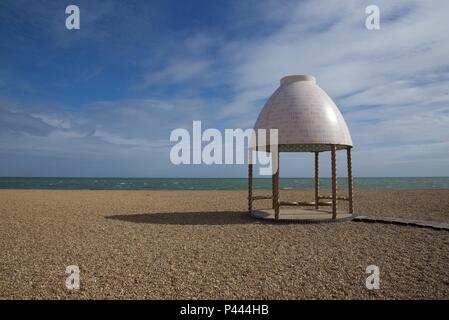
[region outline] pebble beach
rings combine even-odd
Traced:
[[[0,299],[437,299],[449,299],[449,232],[409,226],[356,222],[345,222],[333,224],[292,224],[264,222],[247,216],[246,191],[126,191],[52,190],[6,190],[0,190]],[[355,190],[355,214],[449,222],[449,189],[436,190]],[[68,265],[78,265],[80,270],[80,290],[68,290],[65,285],[66,275],[65,270]],[[366,269],[370,265],[380,266],[380,290],[368,290],[365,285]],[[312,199],[313,190],[281,190],[281,197],[286,200]],[[265,207],[270,203],[261,201],[258,206]],[[267,194],[263,190],[255,194]]]

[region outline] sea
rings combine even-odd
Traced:
[[[33,177],[0,177],[0,189],[44,189],[67,190],[243,190],[247,189],[247,178],[61,178],[53,177],[49,178],[41,177],[37,178]],[[359,189],[449,189],[449,177],[408,177],[360,178],[354,178],[354,188]],[[314,186],[314,178],[280,178],[280,188],[285,190],[292,189],[312,189]],[[253,183],[253,189],[271,189],[271,178],[254,178]],[[320,178],[320,187],[324,189],[330,189],[330,178]],[[344,189],[347,185],[347,179],[343,178],[338,178],[338,187]]]

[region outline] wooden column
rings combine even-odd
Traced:
[[[276,186],[276,176],[277,172],[272,173],[272,208],[275,209],[276,205],[276,201],[275,194],[277,194],[276,190],[275,192]]]
[[[352,156],[351,152],[352,148],[353,147],[349,146],[347,148],[347,167],[348,191],[349,211],[349,213],[353,214],[353,185],[352,166]]]
[[[336,220],[337,208],[337,178],[336,157],[336,145],[331,145],[331,153],[332,173],[332,218]]]
[[[252,203],[253,201],[252,196],[252,192],[253,174],[253,165],[254,164],[250,163],[248,165],[248,212],[251,213],[252,213]]]
[[[319,200],[319,160],[319,152],[315,152],[315,209],[319,209],[319,204],[318,206]]]
[[[272,166],[277,164],[277,170],[273,173],[272,178],[272,193],[273,199],[272,197],[273,203],[272,201],[274,211],[275,213],[275,219],[278,220],[279,218],[279,153],[276,153],[276,154],[272,152]]]

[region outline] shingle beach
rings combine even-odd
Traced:
[[[333,224],[290,224],[268,223],[248,217],[246,211],[246,193],[242,191],[134,191],[0,190],[0,299],[86,299],[179,299],[302,299],[357,298],[418,299],[449,298],[449,232],[416,227],[357,222],[345,222]],[[356,214],[407,218],[449,222],[449,190],[355,190],[355,210]],[[65,284],[67,265],[77,265],[80,269],[81,288],[77,291],[67,289]],[[369,291],[365,285],[367,265],[377,265],[380,269],[380,290]],[[312,190],[296,191],[282,190],[282,197],[287,200],[312,197]]]

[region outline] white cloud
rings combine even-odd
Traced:
[[[368,31],[364,25],[364,8],[369,3],[361,1],[325,1],[310,1],[298,4],[296,8],[288,8],[289,14],[284,15],[285,21],[283,25],[266,37],[229,43],[227,53],[238,47],[238,51],[230,59],[233,65],[231,82],[236,93],[235,97],[220,114],[226,118],[235,119],[251,114],[254,120],[262,106],[259,101],[266,100],[278,85],[279,78],[287,74],[314,74],[319,83],[336,101],[346,118],[356,145],[355,153],[374,166],[373,159],[382,158],[388,163],[403,163],[405,167],[395,166],[396,170],[410,174],[421,175],[429,171],[424,164],[433,160],[427,154],[435,145],[442,149],[449,140],[449,59],[449,22],[446,17],[449,6],[448,1],[404,1],[400,2],[382,1],[376,2],[381,10],[381,31]],[[447,163],[437,166],[441,175],[449,175],[449,152],[440,153]],[[421,160],[421,171],[411,171],[406,169],[410,162],[410,157]],[[361,172],[382,176],[382,170],[391,172],[386,164],[381,171],[369,170],[368,165]],[[386,150],[381,145],[397,144]]]
[[[141,74],[135,76],[135,97],[119,101],[98,101],[82,108],[83,112],[73,113],[62,110],[3,109],[2,118],[7,135],[0,136],[0,148],[9,152],[70,153],[82,157],[106,155],[136,157],[143,157],[146,149],[161,150],[169,146],[169,132],[178,127],[190,128],[192,120],[202,120],[204,125],[222,128],[249,127],[253,125],[264,102],[277,87],[282,76],[289,74],[313,74],[322,88],[334,99],[346,118],[356,145],[354,166],[358,175],[392,175],[396,172],[406,175],[449,175],[449,123],[449,21],[446,17],[449,7],[448,1],[376,1],[381,13],[381,30],[371,32],[365,28],[365,8],[371,1],[348,0],[344,1],[322,1],[257,1],[234,4],[227,17],[227,29],[220,33],[204,29],[190,34],[170,35],[162,45],[154,48],[149,61],[143,62]],[[295,175],[308,173],[287,165],[283,171]],[[162,89],[170,94],[155,95],[151,88]],[[101,69],[85,77],[95,77]],[[171,93],[172,86],[179,88]]]
[[[177,61],[174,63],[169,65],[164,69],[153,72],[149,72],[145,75],[145,79],[138,85],[138,89],[144,89],[154,85],[159,85],[157,86],[172,84],[184,83],[193,81],[204,74],[207,71],[211,64],[211,62],[206,60],[192,60],[190,61]]]

